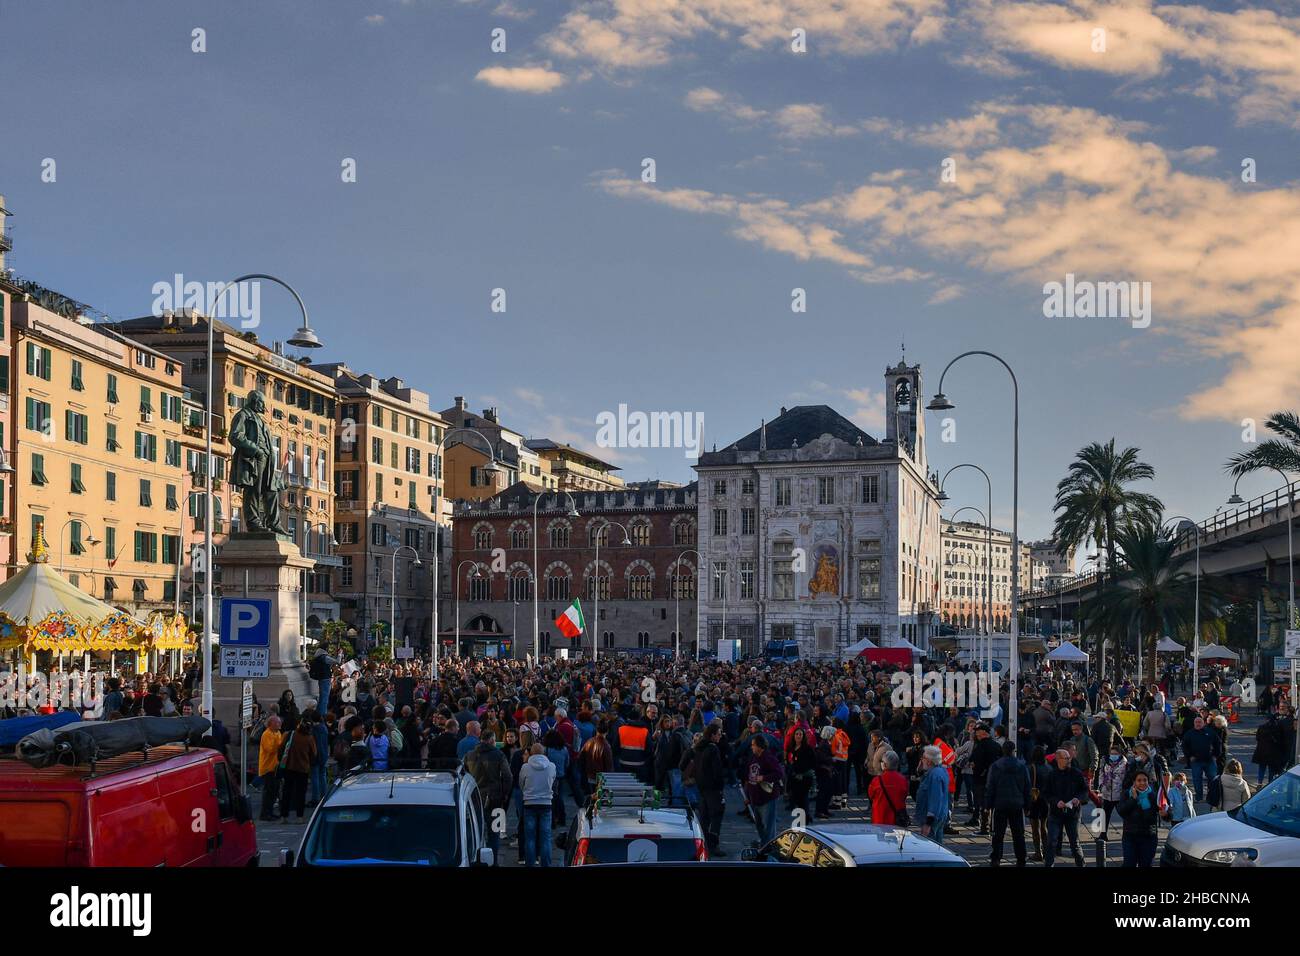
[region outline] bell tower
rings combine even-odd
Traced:
[[[896,365],[885,370],[885,397],[887,426],[886,437],[895,443],[901,454],[907,454],[923,473],[927,470],[924,443],[924,418],[920,404],[923,395],[920,365],[907,365],[904,359]]]

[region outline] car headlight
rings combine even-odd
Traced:
[[[1258,856],[1258,851],[1253,848],[1226,848],[1211,851],[1203,857],[1204,861],[1221,865],[1252,865]]]

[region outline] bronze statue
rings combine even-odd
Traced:
[[[274,458],[274,443],[264,415],[266,409],[265,400],[259,391],[250,391],[243,406],[234,416],[228,437],[233,450],[231,482],[242,493],[244,528],[249,532],[289,534],[280,524],[279,493],[287,486]]]

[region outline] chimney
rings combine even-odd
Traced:
[[[761,420],[760,431],[760,451],[767,451],[767,440],[765,420]]]
[[[490,407],[483,410],[483,418],[488,421],[494,423],[498,423],[498,411],[497,407]]]
[[[454,399],[456,409],[460,411],[467,411],[467,404],[466,399],[462,396],[456,396]]]
[[[787,412],[787,408],[783,405],[780,409],[780,415],[783,416],[788,413]]]

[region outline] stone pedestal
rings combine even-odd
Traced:
[[[317,688],[308,676],[306,664],[300,660],[300,621],[302,590],[301,574],[312,569],[314,561],[303,557],[298,547],[286,537],[260,533],[232,534],[221,551],[222,587],[223,597],[261,599],[271,601],[270,677],[253,681],[254,692],[263,709],[277,701],[286,688],[292,690],[300,711],[316,700]],[[214,715],[233,731],[238,725],[243,680],[222,678],[217,671],[214,676]]]

